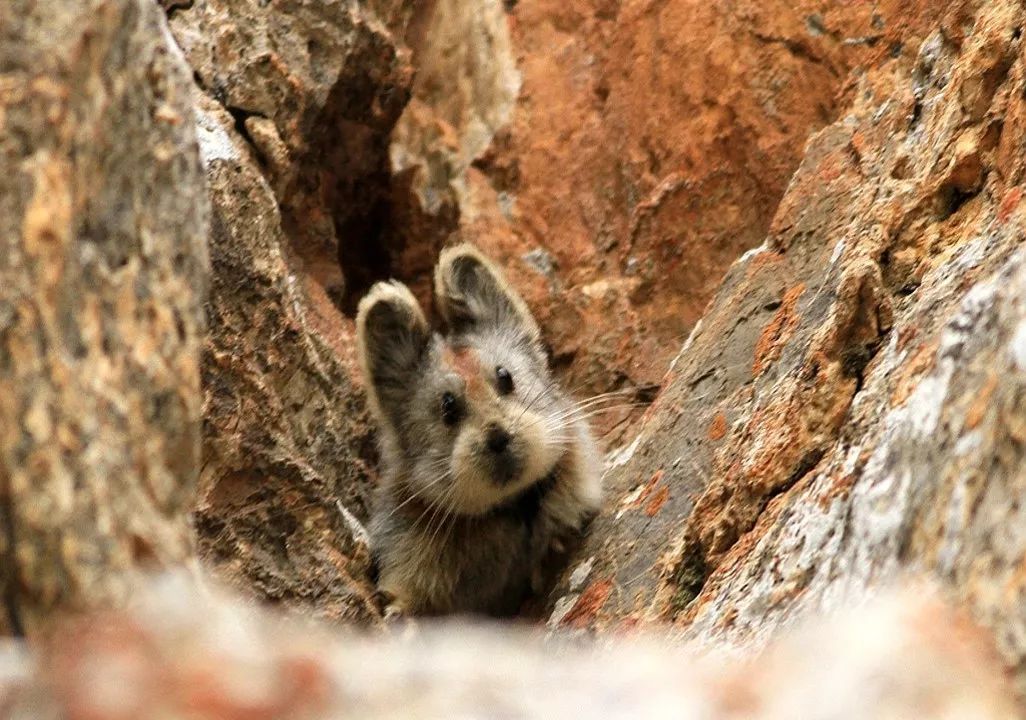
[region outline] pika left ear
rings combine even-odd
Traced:
[[[409,399],[420,378],[422,360],[429,345],[431,333],[426,320],[417,302],[407,287],[399,282],[377,282],[359,304],[356,323],[360,365],[366,381],[370,406],[381,422],[396,426],[409,404]]]
[[[462,244],[442,250],[435,273],[435,293],[438,309],[450,327],[457,332],[488,328],[513,331],[534,346],[540,346],[540,331],[525,302],[508,283],[500,271],[476,248],[468,244]]]

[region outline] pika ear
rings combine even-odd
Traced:
[[[424,315],[416,300],[406,286],[396,281],[376,283],[359,304],[357,316],[357,336],[361,369],[366,382],[371,408],[379,419],[395,425],[401,407],[407,403],[411,390],[415,386],[417,374],[430,340],[431,332]]]
[[[515,331],[535,346],[540,342],[540,331],[525,302],[509,284],[501,273],[481,252],[467,243],[442,250],[435,273],[435,293],[438,309],[450,327],[458,332],[479,328],[492,327]]]

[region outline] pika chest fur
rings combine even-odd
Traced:
[[[580,410],[553,382],[541,345],[539,328],[523,301],[486,257],[468,244],[443,250],[435,271],[435,301],[445,324],[444,334],[433,332],[408,288],[397,282],[377,283],[360,303],[357,322],[360,361],[379,432],[383,476],[370,522],[372,549],[379,572],[379,587],[399,611],[422,614],[473,612],[504,615],[515,613],[528,595],[542,589],[550,572],[561,563],[565,545],[597,510],[601,499],[601,468],[595,443]]]

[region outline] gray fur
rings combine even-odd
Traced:
[[[435,273],[436,302],[448,327],[445,335],[430,332],[413,296],[399,283],[378,283],[360,303],[357,325],[361,363],[379,430],[383,473],[370,525],[373,549],[380,571],[380,588],[406,613],[480,612],[499,615],[514,613],[528,593],[537,591],[562,545],[598,508],[601,493],[598,451],[584,420],[576,419],[575,407],[552,380],[542,352],[538,327],[523,301],[490,262],[469,245],[444,250]],[[441,408],[445,392],[456,398],[462,414],[454,425],[444,422]],[[495,370],[503,366],[513,378],[513,391],[505,396]],[[508,444],[488,448],[494,434],[508,436]]]

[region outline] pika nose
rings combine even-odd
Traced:
[[[498,454],[504,451],[508,446],[511,438],[508,432],[498,426],[494,425],[488,429],[486,440],[487,446],[493,453]]]

